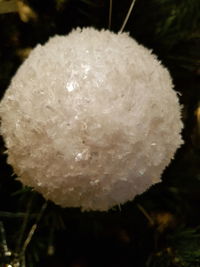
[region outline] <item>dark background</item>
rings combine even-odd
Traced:
[[[49,202],[46,208],[31,241],[26,250],[26,266],[64,267],[127,267],[131,266],[164,267],[195,267],[200,266],[200,149],[200,52],[200,0],[137,0],[130,18],[125,28],[136,40],[152,50],[169,70],[172,76],[176,89],[180,94],[180,101],[183,106],[182,115],[184,125],[183,136],[185,143],[177,152],[174,160],[164,172],[161,183],[155,185],[142,195],[138,196],[131,202],[107,212],[89,212],[83,213],[78,209],[63,209]],[[49,37],[58,34],[67,34],[74,28],[78,27],[92,26],[99,29],[108,28],[109,0],[30,0],[21,2],[18,12],[0,14],[0,96],[2,97],[18,67],[37,43],[45,43]],[[0,225],[0,266],[7,266],[6,263],[11,263],[15,267],[13,260],[18,259],[24,242],[33,224],[37,221],[44,199],[39,195],[28,188],[23,188],[14,175],[11,166],[6,165],[6,159],[4,143],[1,138],[0,145],[0,219],[4,226]],[[130,5],[130,0],[113,0],[112,30],[116,32],[120,29]],[[12,255],[6,255],[2,245],[5,240]],[[19,266],[23,266],[22,260]],[[5,239],[3,234],[5,228]]]

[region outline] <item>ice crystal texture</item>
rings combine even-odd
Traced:
[[[2,120],[1,131],[7,147],[8,163],[12,165],[16,173],[23,184],[33,187],[46,198],[64,207],[80,207],[84,210],[107,210],[115,205],[123,204],[143,192],[159,179],[164,169],[170,162],[176,150],[182,143],[181,135],[182,123],[180,117],[180,106],[169,73],[149,50],[140,45],[125,33],[116,34],[106,30],[98,31],[92,28],[75,29],[68,36],[56,36],[52,38],[43,46],[37,45],[28,58],[19,68],[3,98],[0,105],[0,113]]]

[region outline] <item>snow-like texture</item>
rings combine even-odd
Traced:
[[[125,33],[115,34],[107,30],[98,31],[91,28],[75,30],[67,36],[56,36],[50,39],[44,46],[38,45],[21,66],[14,77],[0,105],[0,113],[2,120],[1,130],[7,147],[8,163],[12,165],[16,173],[23,184],[33,187],[45,197],[64,207],[80,207],[84,210],[107,210],[112,207],[133,199],[138,194],[142,193],[154,183],[158,181],[164,169],[173,157],[176,150],[182,142],[181,135],[182,123],[180,117],[180,106],[169,73],[149,50],[140,45]]]

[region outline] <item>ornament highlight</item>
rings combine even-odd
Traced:
[[[180,117],[180,107],[177,95],[173,89],[173,85],[169,73],[149,50],[140,45],[126,33],[120,33],[116,34],[106,30],[99,31],[92,28],[75,29],[68,36],[56,36],[52,38],[44,45],[37,45],[17,71],[0,104],[1,131],[7,147],[8,163],[12,165],[22,183],[32,187],[39,192],[46,198],[64,207],[80,207],[84,210],[107,210],[112,207],[133,199],[136,195],[142,193],[154,183],[159,181],[161,174],[173,157],[176,150],[182,143],[181,135],[182,123]]]

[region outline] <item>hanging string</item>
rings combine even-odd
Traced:
[[[134,5],[136,1],[137,0],[133,0],[131,4],[127,14],[124,21],[122,26],[119,32],[120,33],[122,33],[125,27],[130,16],[133,9]]]
[[[111,30],[112,18],[112,0],[110,0],[109,13],[109,21],[108,26],[109,30]]]

